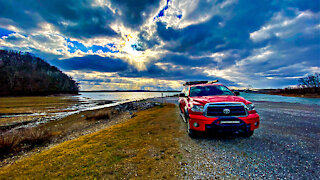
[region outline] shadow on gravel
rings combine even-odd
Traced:
[[[230,132],[227,132],[223,133],[203,133],[199,134],[195,137],[192,139],[199,140],[208,140],[231,141],[237,140],[250,139],[250,137],[245,137],[240,133]]]

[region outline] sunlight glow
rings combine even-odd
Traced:
[[[132,37],[129,33],[128,35],[125,35],[125,41],[122,45],[122,47],[121,51],[122,51],[134,56],[138,56],[142,54],[140,51],[138,51],[140,47],[136,38]]]

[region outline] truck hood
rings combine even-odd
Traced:
[[[238,96],[229,96],[226,95],[222,96],[204,96],[194,97],[190,97],[190,100],[201,105],[205,105],[206,103],[219,102],[241,102],[245,104],[249,104],[250,102],[243,98]]]

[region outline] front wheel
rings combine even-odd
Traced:
[[[187,132],[189,136],[189,137],[194,138],[196,137],[196,132],[194,130],[190,129],[189,119],[188,116],[185,116],[187,125]]]
[[[253,135],[254,131],[249,130],[245,132],[244,132],[243,136],[246,137],[251,137]]]

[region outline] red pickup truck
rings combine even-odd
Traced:
[[[182,118],[187,124],[187,131],[190,137],[196,136],[197,132],[222,132],[226,131],[233,132],[238,132],[247,137],[249,137],[253,135],[255,129],[259,127],[260,118],[253,105],[250,101],[238,96],[240,92],[233,92],[225,86],[221,84],[217,84],[217,81],[207,82],[209,81],[192,81],[190,82],[186,82],[185,86],[179,96],[179,102],[180,114]]]

